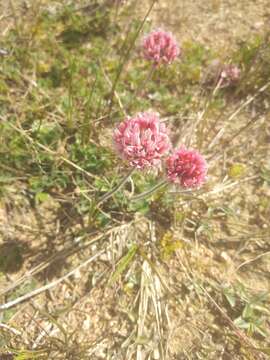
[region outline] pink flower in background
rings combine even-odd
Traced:
[[[222,71],[221,69],[220,78],[220,82],[221,82],[220,86],[223,87],[229,86],[234,84],[238,81],[240,80],[241,71],[239,67],[237,65],[231,64],[227,64],[229,65],[224,65]]]
[[[131,118],[129,118],[122,122],[114,132],[114,136],[113,137],[116,148],[122,158],[128,161],[130,165],[139,169],[160,165],[162,156],[170,151],[171,145],[165,124],[160,122],[158,114],[151,112],[143,112],[145,113],[140,113]]]
[[[151,60],[157,65],[161,64],[161,63],[165,64],[169,64],[180,54],[180,50],[175,39],[171,33],[161,30],[157,30],[152,32],[145,37],[143,41],[143,49],[144,55],[146,59]]]
[[[169,181],[180,185],[184,188],[191,188],[198,187],[203,184],[206,178],[207,168],[207,164],[205,160],[202,156],[198,151],[191,149],[189,150],[182,146],[179,149],[175,150],[173,154],[168,157],[166,161],[167,176]]]

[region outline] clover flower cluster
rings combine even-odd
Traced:
[[[180,53],[180,49],[175,39],[172,34],[159,29],[159,30],[154,31],[149,34],[144,38],[143,43],[143,51],[145,58],[151,61],[156,65],[165,64],[169,64],[173,62],[177,57]]]
[[[136,115],[121,122],[114,132],[113,138],[115,146],[120,156],[125,160],[127,160],[130,166],[140,170],[156,167],[160,167],[162,158],[166,155],[168,156],[165,162],[166,173],[168,181],[179,185],[184,188],[194,188],[199,187],[205,182],[207,171],[207,165],[205,160],[198,151],[191,149],[186,149],[183,145],[168,155],[172,147],[165,124],[161,122],[158,114],[151,112],[144,112]]]
[[[221,84],[219,85],[222,87],[226,87],[232,85],[233,85],[239,81],[240,80],[241,72],[241,71],[237,65],[231,64],[226,64],[228,65],[224,65],[223,68],[220,73],[220,76],[219,76]]]
[[[143,112],[145,113],[140,113],[131,118],[129,118],[122,122],[114,132],[114,142],[117,150],[122,158],[128,161],[130,166],[135,166],[138,170],[160,165],[162,156],[166,154],[171,149],[171,144],[165,124],[160,122],[159,115],[153,112]]]
[[[175,152],[166,159],[167,177],[170,182],[181,185],[184,188],[192,188],[201,186],[204,182],[206,178],[207,170],[207,164],[205,160],[201,154],[197,151],[193,149],[187,149],[183,146],[174,151]]]
[[[241,68],[237,64],[233,63],[229,64],[224,63],[218,59],[214,59],[205,69],[202,79],[202,84],[210,88],[226,88],[233,87],[239,83],[241,79]]]
[[[196,188],[201,186],[206,180],[207,168],[207,163],[201,154],[197,151],[193,149],[188,149],[182,145],[177,150],[172,150],[171,142],[169,137],[169,133],[164,122],[161,122],[159,115],[149,111],[140,113],[126,119],[118,125],[113,134],[113,139],[115,147],[120,157],[128,162],[131,167],[141,170],[152,168],[160,167],[165,156],[165,166],[167,181],[179,185],[183,188]],[[175,60],[180,53],[180,49],[171,33],[166,32],[162,30],[157,30],[152,32],[144,38],[142,46],[145,58],[153,62],[155,66],[163,64],[169,64]],[[225,78],[228,77],[229,72],[237,77],[236,71],[232,68],[228,68],[226,74],[221,75]]]

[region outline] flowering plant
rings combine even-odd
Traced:
[[[165,124],[160,122],[159,115],[153,112],[144,112],[136,115],[121,122],[114,132],[114,136],[113,137],[116,148],[121,157],[129,162],[129,165],[138,169],[143,169],[155,166],[160,166],[162,156],[168,153],[171,147],[171,144]]]
[[[144,38],[143,43],[143,52],[146,59],[153,61],[155,65],[165,64],[169,64],[173,62],[177,57],[180,53],[180,49],[175,39],[171,33],[159,29],[150,33]]]

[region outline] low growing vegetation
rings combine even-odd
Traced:
[[[269,32],[263,29],[231,46],[231,53],[224,52],[188,36],[184,40],[167,24],[156,27],[151,16],[159,1],[146,2],[144,12],[139,11],[138,1],[21,1],[12,0],[0,6],[0,98],[0,359],[79,359],[135,360],[158,359],[268,359],[270,355],[269,291],[270,141],[269,111],[270,89],[270,59]]]

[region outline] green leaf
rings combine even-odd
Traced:
[[[261,172],[261,178],[267,182],[269,185],[270,183],[270,170],[266,168],[263,168]]]
[[[115,271],[112,275],[110,280],[109,281],[109,285],[112,285],[120,276],[123,273],[130,263],[135,255],[138,249],[138,246],[135,244],[133,244],[126,255],[124,257],[123,256],[119,262]]]
[[[261,336],[266,338],[268,335],[266,331],[261,327],[257,326],[255,326],[255,332],[256,332],[261,335]]]
[[[228,172],[228,175],[232,178],[238,178],[244,175],[246,171],[246,169],[245,165],[238,163],[232,165]]]
[[[250,325],[247,321],[240,316],[239,318],[238,316],[238,318],[234,320],[234,323],[238,328],[243,329],[249,329]]]
[[[249,319],[253,317],[254,313],[253,309],[251,304],[247,304],[244,308],[242,315],[244,319]]]
[[[236,299],[234,290],[230,288],[225,288],[223,291],[224,295],[232,308],[234,307],[236,303]]]
[[[41,203],[47,201],[50,197],[51,196],[47,193],[42,192],[38,192],[38,194],[37,192],[35,196],[35,200],[37,203]]]
[[[149,204],[146,199],[142,199],[142,200],[135,202],[131,202],[128,204],[131,211],[135,211],[139,212],[144,215],[148,213],[150,209]]]

